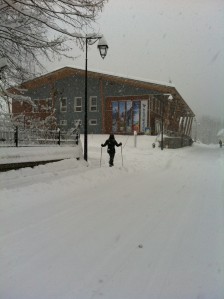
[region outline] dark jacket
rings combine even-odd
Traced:
[[[104,144],[101,144],[102,147],[108,146],[107,152],[110,153],[115,153],[115,146],[119,147],[120,145],[121,147],[122,143],[117,143],[117,141],[115,139],[113,134],[111,134],[109,138],[106,140]]]

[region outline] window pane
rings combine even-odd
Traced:
[[[74,103],[74,111],[77,112],[81,112],[82,110],[82,98],[80,97],[76,97]]]
[[[112,132],[116,132],[117,131],[118,123],[118,102],[112,102]]]
[[[81,106],[82,105],[81,100],[81,98],[76,98],[76,104],[77,106]]]
[[[97,120],[95,119],[91,119],[89,122],[90,125],[97,125]]]
[[[92,98],[92,105],[96,105],[96,98]]]
[[[133,131],[139,132],[140,118],[139,114],[140,112],[140,102],[138,101],[134,101],[133,104]]]
[[[119,128],[120,132],[123,132],[125,129],[125,102],[121,101],[120,103],[119,101]]]
[[[130,133],[132,130],[132,102],[130,101],[129,100],[126,104],[126,132]]]
[[[97,97],[90,97],[90,111],[92,112],[97,111]]]
[[[62,112],[66,112],[67,110],[67,99],[65,98],[61,98],[60,104],[61,106],[61,110]]]

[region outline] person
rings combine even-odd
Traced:
[[[219,143],[221,149],[222,146],[222,140],[220,138]]]
[[[122,145],[121,141],[119,144],[115,139],[114,134],[110,134],[109,138],[106,140],[104,144],[101,144],[101,148],[102,147],[108,146],[107,151],[109,155],[110,159],[109,160],[109,165],[110,167],[114,166],[113,161],[114,163],[115,151],[116,153],[115,148],[116,145],[118,147]]]

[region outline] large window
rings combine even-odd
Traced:
[[[74,111],[77,112],[81,112],[82,110],[82,98],[80,97],[75,97],[74,104]]]
[[[90,96],[90,112],[96,112],[97,110],[97,97],[96,96],[92,96],[91,98]]]
[[[61,98],[60,101],[60,111],[62,112],[66,112],[67,110],[67,98]]]
[[[131,101],[132,100],[124,101],[113,101],[111,102],[112,118],[112,132],[130,133],[133,131],[142,132],[144,133],[146,128],[148,125],[148,100],[138,99],[137,100]]]

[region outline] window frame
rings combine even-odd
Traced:
[[[97,100],[97,96],[90,96],[89,101],[89,112],[97,112],[98,111],[97,108],[98,110]],[[96,104],[94,105],[92,104],[92,100],[95,99],[96,99]],[[95,108],[95,110],[91,110],[94,108]]]
[[[92,126],[97,126],[98,124],[97,119],[95,118],[93,119],[89,119],[89,125]],[[91,123],[94,121],[95,121],[95,123]]]
[[[82,97],[75,97],[74,100],[74,112],[77,112],[78,113],[83,111],[82,106]],[[81,106],[77,105],[77,99],[81,99],[81,105],[79,105]],[[77,110],[77,108],[81,108],[81,110]]]
[[[67,97],[61,97],[60,100],[60,112],[64,113],[67,112]],[[65,100],[66,101],[66,105],[64,106],[62,106],[62,100]],[[65,107],[65,109],[63,112],[62,107]]]

